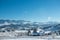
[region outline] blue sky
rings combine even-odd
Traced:
[[[0,0],[0,19],[16,19],[23,20],[36,21],[48,21],[52,20],[55,21],[59,21],[60,19],[60,0]]]

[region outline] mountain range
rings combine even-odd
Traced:
[[[51,22],[53,21],[47,22],[34,22],[22,20],[0,20],[0,31],[3,30],[9,30],[7,29],[13,30],[11,29],[18,30],[26,30],[35,28],[39,28],[44,30],[48,30],[53,31],[60,30],[60,23],[56,22]]]

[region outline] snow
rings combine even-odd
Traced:
[[[51,31],[46,31],[45,34],[51,33]]]
[[[25,30],[15,30],[15,32],[21,32],[19,33],[23,32],[24,33],[29,31]]]
[[[0,37],[0,40],[60,40],[60,36],[55,36],[55,38],[54,38],[51,36],[24,36],[20,37],[12,37],[14,38],[10,37],[11,38],[7,37]]]
[[[10,23],[6,22],[2,23],[4,24],[0,24],[0,26],[6,25],[10,25]]]
[[[1,40],[60,40],[60,39],[44,39],[32,38],[19,38],[17,39],[0,39]]]

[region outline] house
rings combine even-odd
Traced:
[[[15,36],[27,36],[28,32],[27,30],[15,30],[15,32],[17,35]]]
[[[46,31],[45,30],[44,35],[51,35],[53,33],[50,31]]]
[[[32,30],[29,30],[28,34],[29,32],[29,36],[38,36],[43,35],[43,30],[41,29],[36,29],[36,28]]]

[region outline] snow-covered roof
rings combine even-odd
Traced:
[[[15,32],[29,32],[26,30],[15,30]]]
[[[45,31],[45,34],[51,33],[51,31]]]

